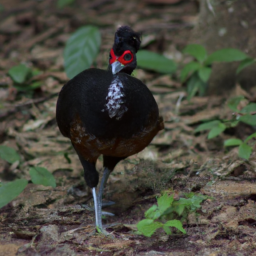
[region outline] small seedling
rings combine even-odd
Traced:
[[[17,179],[11,182],[0,182],[0,208],[1,208],[10,202],[18,196],[26,187],[28,183],[28,181],[24,179]],[[29,172],[30,174],[32,183],[47,186],[52,186],[54,189],[56,186],[56,182],[54,176],[46,169],[42,167],[31,167]],[[11,164],[15,163],[13,162],[21,161],[21,158],[17,151],[12,148],[9,147],[4,145],[0,145],[0,158],[6,161]]]
[[[32,69],[27,66],[28,65],[23,64],[19,64],[19,65],[13,67],[9,69],[8,73],[12,80],[13,80],[15,88],[21,91],[30,91],[35,89],[41,86],[41,83],[37,81],[35,82],[28,83],[29,80],[34,76],[38,75],[40,72],[40,71],[36,69]]]
[[[207,53],[206,49],[201,45],[195,44],[191,44],[186,47],[183,51],[184,54],[188,54],[195,58],[195,61],[192,61],[186,64],[183,68],[180,76],[181,82],[185,82],[187,79],[187,91],[189,100],[198,92],[202,96],[205,92],[207,87],[207,83],[211,74],[212,70],[212,64],[215,62],[229,62],[240,61],[240,64],[237,69],[237,74],[245,68],[250,65],[256,62],[256,60],[247,56],[246,54],[236,49],[229,48],[216,51],[209,55]]]
[[[252,126],[256,126],[256,103],[250,103],[240,110],[238,108],[239,103],[245,98],[242,96],[231,98],[228,103],[228,107],[233,111],[233,119],[229,120],[214,120],[206,122],[200,125],[195,129],[195,133],[207,130],[209,130],[208,137],[206,138],[211,139],[219,135],[227,129],[237,126],[240,121],[244,123]],[[256,138],[256,133],[254,133],[249,136],[243,141],[239,139],[235,138],[229,139],[223,142],[225,147],[235,146],[239,146],[238,155],[242,158],[248,160],[252,152],[252,147],[248,143],[252,138]]]
[[[174,200],[174,195],[168,196],[166,192],[161,197],[157,198],[157,204],[159,205],[154,205],[148,209],[145,213],[145,219],[141,220],[137,225],[138,231],[142,234],[147,237],[151,237],[155,232],[158,228],[163,228],[167,235],[171,235],[172,233],[171,228],[173,227],[177,229],[182,233],[187,234],[182,225],[182,221],[186,220],[189,213],[194,212],[202,206],[200,204],[208,197],[201,195],[197,195],[193,193],[185,194],[186,198],[181,198],[178,200]]]
[[[57,5],[58,8],[64,8],[66,6],[73,4],[73,2],[76,0],[58,0]]]

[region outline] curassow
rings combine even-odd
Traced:
[[[126,158],[143,150],[152,140],[159,131],[164,128],[163,119],[159,116],[159,112],[157,104],[152,94],[145,84],[131,75],[137,64],[136,59],[136,54],[141,44],[140,35],[127,26],[123,26],[116,30],[114,44],[109,56],[109,66],[108,70],[104,70],[93,68],[88,69],[82,72],[65,84],[60,92],[57,103],[56,116],[58,126],[62,134],[70,139],[84,169],[84,176],[86,183],[92,190],[94,201],[96,223],[96,227],[102,231],[102,200],[103,190],[109,176],[118,162]],[[95,167],[97,159],[101,155],[103,155],[104,172],[100,185],[98,195],[96,189],[99,182],[99,175]]]

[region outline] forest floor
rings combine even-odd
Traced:
[[[196,1],[158,1],[151,0],[137,1],[114,1],[110,0],[92,1],[76,1],[74,6],[57,9],[55,0],[35,1],[1,0],[4,11],[0,12],[0,143],[15,148],[22,157],[21,162],[11,165],[0,159],[0,181],[9,181],[19,178],[30,180],[28,169],[32,166],[46,167],[55,177],[57,184],[56,188],[41,186],[30,183],[18,197],[0,210],[0,256],[22,255],[26,256],[39,255],[170,255],[180,256],[191,255],[256,255],[256,177],[255,173],[256,155],[253,151],[249,161],[238,158],[237,147],[228,151],[223,146],[223,140],[234,137],[243,139],[252,133],[250,126],[240,125],[211,140],[207,140],[207,133],[193,133],[202,120],[231,118],[232,114],[226,103],[230,97],[238,95],[249,95],[237,85],[229,96],[194,97],[191,101],[187,101],[185,89],[177,78],[137,69],[136,77],[148,85],[159,105],[160,112],[165,121],[165,130],[159,133],[148,147],[140,153],[121,162],[110,177],[105,192],[105,198],[117,203],[106,210],[115,213],[115,217],[108,217],[103,223],[112,225],[107,229],[113,237],[94,234],[94,213],[83,206],[92,204],[92,194],[84,184],[82,167],[68,139],[63,137],[58,130],[55,119],[55,110],[57,95],[64,83],[68,81],[63,68],[63,48],[70,34],[83,25],[94,25],[99,27],[102,35],[101,49],[96,61],[97,67],[105,69],[107,65],[108,53],[113,43],[114,33],[118,25],[128,24],[135,30],[143,33],[142,47],[172,57],[178,64],[186,60],[181,51],[187,44],[198,17],[198,7]],[[189,192],[199,193],[210,197],[202,203],[202,208],[195,214],[191,213],[184,225],[187,235],[174,230],[173,235],[166,235],[163,230],[158,230],[152,237],[148,238],[136,233],[136,224],[143,219],[145,211],[154,204],[164,190],[178,198]],[[17,91],[7,72],[11,67],[23,63],[42,71],[28,83],[37,82],[41,85],[36,90]],[[102,159],[98,159],[97,168],[102,169]],[[73,194],[68,193],[73,185]],[[253,91],[250,96],[255,98]]]

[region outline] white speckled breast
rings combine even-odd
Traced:
[[[123,90],[123,85],[118,76],[116,76],[111,83],[108,89],[108,94],[106,97],[107,104],[106,102],[105,107],[102,111],[107,111],[110,118],[114,118],[118,120],[122,117],[124,113],[128,110],[126,106],[124,105],[125,101],[125,96]]]

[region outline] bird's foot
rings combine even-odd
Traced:
[[[96,226],[96,230],[99,235],[103,235],[111,238],[114,239],[115,237],[113,234],[113,233],[107,231],[106,228],[108,227],[105,226],[101,228],[97,227]]]
[[[95,209],[91,207],[86,204],[82,204],[81,206],[85,209],[91,211],[95,211]],[[115,216],[115,214],[109,212],[103,211],[102,210],[102,215],[107,216]],[[106,207],[114,204],[112,203],[114,202],[110,202],[113,204],[105,205],[103,206]]]
[[[115,204],[115,202],[111,201],[105,201],[103,202],[102,203],[102,208],[111,206]],[[109,212],[103,211],[102,210],[102,215],[109,216],[115,216],[115,214]]]
[[[102,208],[114,205],[116,203],[112,201],[103,201],[102,204]]]
[[[75,198],[80,198],[85,197],[88,193],[85,191],[83,191],[78,188],[74,186],[72,186],[68,189],[67,194],[70,195],[71,195]]]
[[[69,236],[74,234],[74,233],[82,231],[83,233],[87,234],[88,237],[91,237],[96,235],[100,235],[105,236],[111,238],[115,238],[115,237],[112,233],[107,231],[106,229],[112,226],[111,224],[107,225],[103,225],[103,227],[102,228],[96,227],[92,225],[87,225],[81,224],[80,226],[74,229],[72,229],[66,232]]]
[[[102,210],[102,215],[107,216],[111,216],[112,217],[116,215],[114,214],[109,212],[103,211]]]

